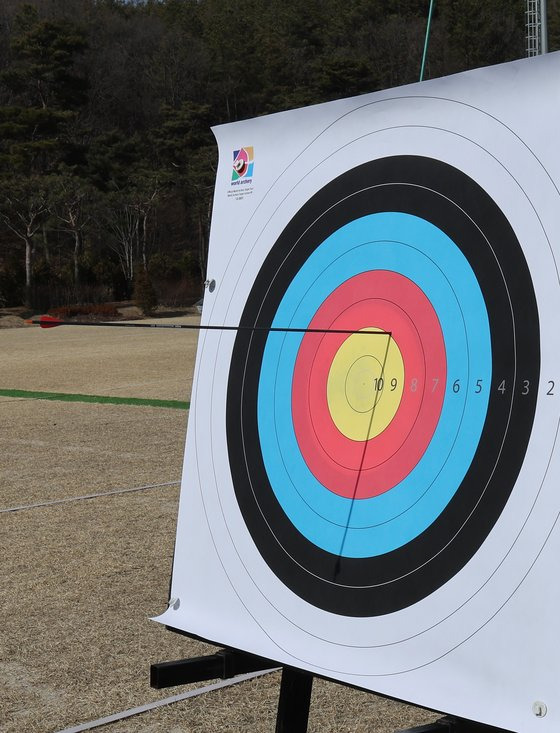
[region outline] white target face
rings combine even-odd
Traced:
[[[178,629],[380,692],[519,732],[557,725],[553,705],[545,721],[536,719],[531,706],[536,699],[560,703],[553,684],[560,663],[546,653],[534,670],[534,641],[555,632],[535,610],[532,590],[552,568],[558,511],[556,442],[560,413],[557,399],[560,293],[557,265],[558,153],[531,144],[520,120],[518,98],[544,70],[559,66],[555,57],[537,65],[518,63],[406,89],[405,93],[373,95],[219,129],[220,154],[209,265],[217,289],[206,296],[203,323],[238,327],[238,331],[201,332],[190,418],[173,579],[173,595],[182,601],[160,619]],[[490,682],[498,670],[507,693],[498,703]],[[508,69],[517,81],[515,100],[507,91]],[[558,590],[548,582],[547,603],[557,600]]]

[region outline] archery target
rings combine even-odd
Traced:
[[[390,613],[413,604],[447,582],[480,547],[506,503],[523,460],[534,416],[536,391],[522,396],[515,379],[538,383],[539,367],[538,317],[531,279],[520,245],[502,212],[480,187],[455,168],[432,159],[406,156],[365,163],[328,184],[297,213],[272,248],[254,284],[240,323],[251,328],[238,333],[231,362],[227,410],[228,445],[237,500],[257,548],[276,575],[299,596],[324,610],[345,615],[370,616]],[[265,330],[281,325],[309,330],[305,335]],[[519,303],[507,282],[513,278],[521,284]]]
[[[202,323],[236,325],[240,330],[201,332],[189,422],[172,589],[182,603],[160,618],[170,626],[359,686],[524,733],[533,732],[532,701],[543,698],[560,671],[552,654],[535,668],[531,648],[549,646],[550,625],[532,615],[537,578],[547,585],[547,599],[560,602],[559,593],[543,579],[552,568],[560,507],[556,443],[560,421],[555,373],[560,347],[560,292],[557,264],[560,164],[544,133],[531,147],[518,105],[521,88],[530,108],[546,107],[528,72],[524,86],[515,63],[510,80],[504,70],[366,97],[225,127],[219,137],[220,155],[208,273],[218,286],[206,296]],[[231,153],[250,143],[254,152],[251,177],[232,190]],[[491,692],[496,677],[508,688],[507,705],[495,705]],[[501,648],[497,663],[489,652],[493,642]],[[526,700],[533,685],[543,691]],[[556,119],[549,108],[542,118]]]

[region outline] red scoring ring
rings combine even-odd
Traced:
[[[341,285],[323,302],[309,325],[311,329],[328,329],[357,330],[374,327],[391,333],[402,354],[405,370],[405,383],[401,402],[393,420],[384,431],[367,442],[351,440],[342,434],[333,422],[327,402],[327,382],[330,366],[340,346],[348,335],[305,333],[296,359],[292,385],[292,413],[295,435],[304,460],[317,479],[332,492],[348,498],[369,498],[385,492],[403,480],[419,461],[431,440],[441,413],[446,383],[446,359],[444,342],[440,324],[434,309],[422,290],[409,279],[397,273],[386,271],[371,271],[354,276]],[[386,338],[381,335],[363,338]],[[417,379],[415,390],[412,379]]]
[[[375,323],[378,328],[391,332],[391,336],[385,335],[360,336],[361,339],[382,339],[381,350],[386,349],[389,339],[394,340],[399,348],[405,365],[405,386],[399,407],[393,419],[384,431],[377,436],[375,451],[366,452],[363,468],[367,469],[383,463],[395,453],[395,445],[400,445],[411,430],[420,410],[423,394],[422,386],[425,382],[425,358],[419,334],[408,316],[398,306],[385,300],[371,298],[351,305],[331,324],[331,329],[354,330],[358,323],[362,324],[360,328],[371,326],[372,313],[375,313]],[[325,453],[343,467],[355,470],[362,460],[365,438],[359,441],[350,439],[349,451],[337,457],[341,435],[332,418],[327,401],[326,386],[331,365],[341,343],[335,345],[330,336],[326,335],[316,350],[309,376],[309,414],[315,434]],[[416,389],[406,389],[406,384],[412,377],[418,380]],[[368,349],[369,341],[364,341],[364,349]],[[376,349],[379,354],[379,344]]]

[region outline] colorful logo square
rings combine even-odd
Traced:
[[[241,178],[250,178],[253,176],[254,160],[254,151],[252,146],[248,147],[244,147],[238,150],[233,151],[233,160],[232,181],[235,181]]]

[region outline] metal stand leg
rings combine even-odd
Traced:
[[[307,731],[313,676],[300,670],[288,667],[283,667],[275,733],[306,733]]]
[[[227,679],[243,673],[271,669],[280,666],[276,662],[242,652],[230,649],[223,649],[214,654],[199,657],[152,664],[150,670],[150,686],[159,689],[218,678]]]

